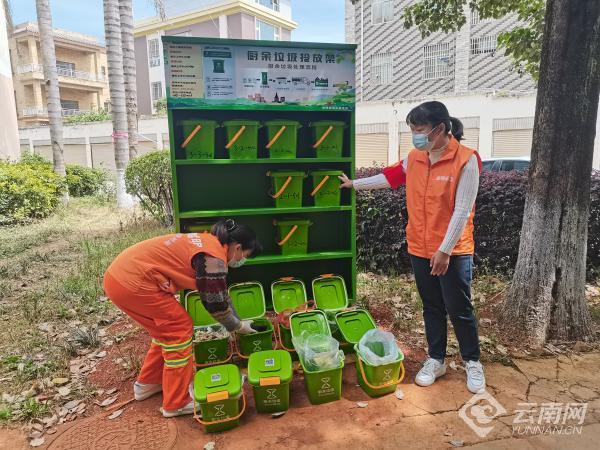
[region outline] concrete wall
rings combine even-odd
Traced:
[[[65,125],[63,129],[64,135],[64,153],[66,162],[97,168],[103,168],[111,171],[115,170],[114,148],[112,141],[112,125],[111,121],[83,124]],[[156,149],[169,148],[168,122],[166,118],[152,118],[139,120],[139,144],[138,151],[140,155]],[[50,142],[49,131],[47,127],[36,127],[20,129],[20,150],[42,155],[48,159],[52,160],[52,153]],[[19,148],[18,142],[14,148]]]
[[[19,139],[14,92],[9,49],[6,28],[6,19],[4,13],[4,8],[0,7],[0,97],[3,101],[0,101],[0,159],[17,159],[20,153],[19,144]]]
[[[215,18],[213,22],[212,20],[193,24],[183,27],[165,31],[165,35],[176,35],[181,34],[188,33],[192,36],[203,37],[212,37],[216,38],[220,37],[219,32],[219,23],[218,18]]]

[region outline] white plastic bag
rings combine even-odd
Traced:
[[[365,333],[358,343],[358,348],[359,356],[367,363],[373,366],[379,366],[396,362],[399,356],[399,350],[393,334],[389,332],[378,329],[371,329]]]
[[[305,330],[300,335],[292,338],[293,345],[306,369],[312,371],[317,371],[333,369],[339,367],[344,357],[343,352],[339,350],[339,342],[327,334],[321,334],[309,333]]]

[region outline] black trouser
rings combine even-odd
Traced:
[[[479,360],[480,352],[477,323],[471,301],[471,289],[473,257],[469,255],[451,257],[447,273],[442,276],[431,276],[430,259],[412,256],[411,260],[415,276],[417,287],[423,303],[423,314],[428,345],[429,357],[443,361],[446,355],[447,337],[447,316],[450,317],[459,345],[463,361]]]

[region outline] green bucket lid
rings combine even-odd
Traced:
[[[234,120],[224,121],[223,124],[225,126],[260,126],[260,122],[259,121],[251,120],[245,120],[237,119],[239,120]]]
[[[318,170],[310,173],[310,175],[315,176],[323,177],[328,176],[335,176],[335,177],[343,175],[344,173],[343,171],[335,170]]]
[[[290,353],[284,350],[268,350],[251,353],[248,364],[248,380],[251,385],[260,386],[260,378],[275,377],[279,377],[281,383],[288,383],[292,378],[293,374],[292,365],[292,361]]]
[[[240,319],[245,320],[255,319],[263,317],[266,311],[265,297],[262,285],[258,282],[246,282],[232,285],[229,288],[229,295],[232,301],[234,307]]]
[[[197,291],[189,291],[184,298],[184,308],[192,318],[195,326],[210,326],[218,323],[205,308]]]
[[[289,309],[293,309],[307,302],[306,288],[302,280],[290,278],[283,278],[272,283],[271,287],[273,308],[276,313],[280,313],[285,310]]]
[[[318,308],[327,311],[337,311],[347,308],[348,304],[348,297],[344,279],[340,276],[334,275],[322,275],[322,276],[313,280],[312,284],[315,303]]]
[[[208,126],[217,127],[218,125],[217,121],[213,120],[195,119],[185,119],[180,121],[176,124],[179,126],[193,126],[197,125]]]
[[[369,312],[363,309],[357,309],[352,311],[342,311],[335,315],[335,320],[342,335],[344,340],[352,344],[358,343],[362,337],[367,331],[377,327]]]
[[[292,126],[301,127],[300,122],[291,120],[272,120],[268,121],[265,121],[264,124],[266,126]]]
[[[271,171],[267,173],[267,176],[274,177],[306,177],[306,173],[301,171]]]
[[[196,374],[194,378],[194,392],[195,400],[201,403],[206,403],[208,394],[224,391],[228,392],[230,398],[235,398],[241,393],[242,387],[242,380],[239,368],[233,364],[224,364],[200,369]]]
[[[312,334],[324,334],[331,335],[331,333],[326,315],[323,311],[315,310],[314,311],[300,312],[295,313],[290,316],[290,325],[292,337],[299,336],[304,330]]]

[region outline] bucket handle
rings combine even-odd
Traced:
[[[266,147],[268,149],[270,149],[273,144],[278,140],[285,130],[287,126],[283,125],[269,142]]]
[[[278,247],[279,246],[282,246],[289,241],[289,240],[292,236],[298,229],[299,228],[298,225],[294,225],[290,231],[281,241],[277,242]]]
[[[329,179],[330,177],[331,176],[327,175],[321,181],[310,194],[311,197],[314,197],[317,193],[325,184]]]
[[[286,181],[278,192],[274,194],[269,194],[272,198],[276,199],[280,197],[285,191],[291,182],[293,178],[292,176],[289,176]]]
[[[275,328],[276,332],[275,331],[276,342],[282,349],[287,351],[291,353],[296,351],[293,348],[292,349],[288,348],[284,345],[283,340],[281,336],[280,323],[277,323]]]
[[[233,145],[240,137],[245,130],[246,128],[246,126],[244,125],[240,127],[240,128],[225,147],[226,149],[230,149]]]
[[[198,124],[188,136],[182,144],[181,143],[181,148],[185,148],[198,132],[201,130],[202,126],[201,124]]]
[[[317,148],[326,138],[331,132],[334,128],[331,124],[326,131],[323,134],[312,147],[315,148]]]
[[[357,360],[358,364],[363,380],[368,387],[375,390],[379,390],[395,385],[400,384],[404,378],[405,374],[405,369],[402,360],[400,364],[401,373],[398,380],[396,381],[391,380],[391,381],[381,385],[376,386],[369,383],[365,374],[360,355],[357,355]]]
[[[228,422],[236,420],[240,418],[244,414],[247,405],[245,393],[242,386],[241,391],[242,389],[242,403],[243,401],[242,407],[240,413],[233,417],[228,418],[209,422],[202,420],[197,414],[196,403],[195,398],[193,402],[194,408],[194,419],[199,423],[203,425],[214,425]]]

